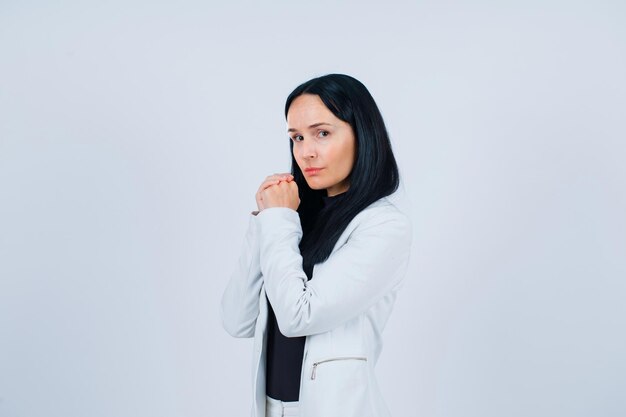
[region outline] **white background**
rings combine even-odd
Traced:
[[[367,85],[384,115],[410,202],[415,235],[410,269],[385,333],[385,346],[376,371],[392,416],[453,417],[626,416],[626,191],[626,51],[626,4],[620,1],[410,2],[317,1],[224,2],[196,1],[92,2],[0,1],[0,417],[248,416],[251,404],[251,339],[232,339],[220,326],[218,303],[240,249],[256,189],[266,174],[289,171],[290,155],[283,110],[286,97],[300,82],[331,72],[351,74]]]

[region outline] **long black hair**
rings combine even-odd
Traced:
[[[309,186],[293,155],[293,142],[289,140],[292,159],[291,172],[298,187],[301,202],[298,208],[303,234],[300,244],[300,250],[305,263],[304,270],[327,259],[338,239],[352,219],[367,206],[379,199],[389,195],[396,191],[399,185],[399,174],[389,138],[382,116],[371,94],[361,82],[350,76],[343,74],[328,74],[307,81],[295,88],[285,102],[285,118],[294,99],[303,94],[318,95],[327,108],[338,118],[350,124],[355,136],[355,162],[348,177],[349,187],[338,203],[332,205],[332,209],[324,210],[323,198],[327,193],[325,189],[313,190]]]

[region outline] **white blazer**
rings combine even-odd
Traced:
[[[393,195],[378,200],[356,215],[339,238],[328,260],[314,266],[312,280],[307,280],[298,246],[302,236],[299,214],[293,209],[282,207],[265,208],[256,216],[252,212],[239,260],[222,295],[220,310],[223,327],[233,337],[254,337],[252,380],[253,384],[252,417],[265,417],[265,401],[266,330],[268,313],[266,294],[274,310],[280,331],[287,337],[306,336],[299,394],[300,417],[391,417],[378,386],[374,368],[382,349],[382,333],[404,279],[409,259],[412,236],[412,224],[409,217],[391,200]]]

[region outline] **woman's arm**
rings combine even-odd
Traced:
[[[371,214],[356,227],[345,244],[329,257],[314,274],[310,282],[302,268],[302,257],[298,247],[302,234],[298,213],[288,207],[273,207],[261,211],[258,216],[260,255],[260,263],[267,295],[274,310],[281,333],[288,337],[302,336],[328,331],[365,311],[398,285],[404,277],[409,259],[412,236],[412,226],[407,216],[396,210],[383,211]]]
[[[235,269],[232,273],[229,281],[221,299],[220,310],[223,326],[228,333],[235,337],[253,337],[257,318],[259,313],[259,302],[260,294],[263,283],[259,262],[258,221],[257,216],[265,207],[262,194],[268,188],[283,182],[287,183],[293,181],[293,175],[289,173],[278,173],[269,176],[262,182],[255,196],[258,209],[252,212],[249,217],[249,224],[238,262]],[[294,188],[295,182],[290,188]]]
[[[257,218],[253,211],[250,215],[248,227],[238,261],[221,298],[220,313],[224,329],[234,337],[253,337],[259,310],[259,303],[260,293],[263,282],[259,261],[259,247],[257,225]]]

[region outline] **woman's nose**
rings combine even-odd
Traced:
[[[316,156],[316,151],[314,142],[311,140],[306,140],[306,139],[302,141],[302,154],[303,158],[312,158]]]

